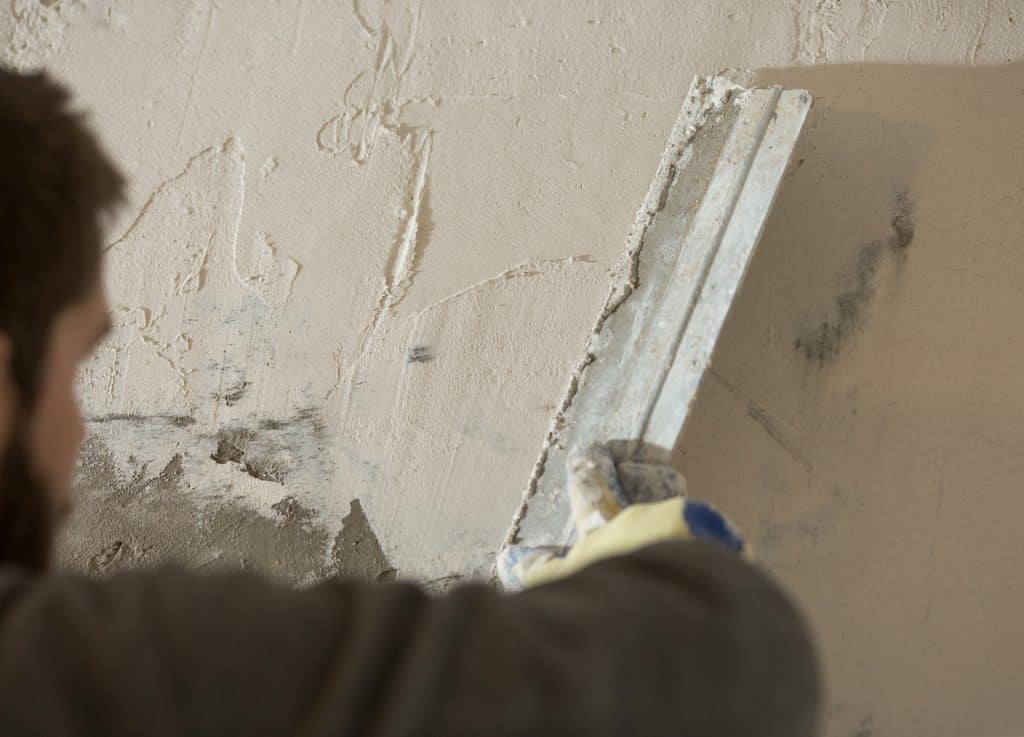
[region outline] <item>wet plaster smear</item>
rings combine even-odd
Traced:
[[[80,391],[90,430],[80,471],[78,508],[60,548],[62,565],[99,574],[172,560],[200,569],[242,565],[300,584],[339,572],[377,579],[416,577],[438,588],[487,570],[521,497],[569,377],[617,272],[628,233],[692,76],[725,68],[777,68],[763,79],[811,89],[817,103],[677,455],[694,494],[723,504],[748,532],[764,563],[797,593],[821,639],[831,692],[830,735],[1001,735],[1024,732],[1020,691],[1024,660],[1016,613],[1023,603],[1020,487],[1024,469],[1024,338],[1017,318],[1024,300],[1024,156],[1019,131],[1024,108],[1024,6],[1012,0],[593,0],[261,0],[12,0],[0,11],[0,56],[18,68],[45,67],[72,86],[130,181],[130,202],[110,225],[105,257],[115,330],[83,372]]]

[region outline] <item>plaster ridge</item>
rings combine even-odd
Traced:
[[[231,251],[231,266],[234,277],[244,286],[249,286],[239,270],[238,261],[238,244],[240,232],[246,201],[246,181],[247,167],[243,148],[240,142],[233,136],[228,138],[222,148],[223,152],[237,152],[239,165],[236,180],[238,189],[237,198],[237,206],[234,210],[234,223],[229,225],[230,229],[227,233]]]
[[[191,167],[200,159],[211,153],[221,151],[224,147],[208,146],[189,158],[182,169],[177,174],[163,181],[155,188],[142,206],[134,219],[121,236],[104,247],[102,252],[107,253],[128,238],[143,218],[158,196],[167,188],[182,179],[188,174]]]
[[[372,37],[374,34],[375,29],[370,24],[361,8],[362,0],[352,0],[352,13],[358,24],[367,36]]]
[[[276,304],[261,287],[265,288],[276,282],[287,278],[287,290],[280,302],[282,305],[287,304],[292,295],[295,281],[303,266],[298,261],[290,256],[280,253],[280,248],[276,240],[266,231],[257,228],[254,234],[257,251],[253,258],[253,262],[248,275],[242,276],[237,265],[237,241],[235,251],[235,273],[242,284],[268,306]]]
[[[868,52],[881,35],[891,8],[900,2],[900,0],[869,0],[868,5],[863,8],[858,29],[863,38],[870,34],[870,39],[863,45],[861,53],[861,61],[865,60]]]
[[[372,63],[356,75],[346,88],[342,99],[346,109],[327,120],[318,131],[316,138],[318,150],[333,156],[348,148],[356,165],[364,165],[370,162],[381,129],[392,130],[401,136],[401,131],[397,130],[385,120],[389,110],[401,109],[401,85],[412,64],[423,3],[416,3],[416,8],[405,34],[395,31],[383,16],[377,26],[371,24],[359,0],[353,0],[352,12],[358,24],[372,38],[377,38],[377,45]],[[363,100],[354,101],[356,86],[368,75],[372,78]],[[347,146],[339,146],[339,126],[343,126],[347,140]],[[351,126],[358,121],[358,141],[351,141]],[[324,140],[326,132],[332,133],[333,144]]]
[[[418,312],[417,317],[473,292],[496,285],[509,280],[537,276],[557,270],[576,263],[594,263],[595,259],[588,255],[574,255],[552,259],[540,259],[527,261],[510,268],[496,275],[470,285],[427,306]]]
[[[405,296],[412,285],[418,265],[426,246],[426,237],[421,239],[421,219],[427,183],[427,173],[433,139],[432,131],[426,130],[419,133],[418,141],[415,147],[415,164],[409,197],[408,213],[403,230],[391,253],[386,271],[388,308],[395,307]]]
[[[793,59],[800,64],[812,64],[826,62],[830,59],[833,50],[843,39],[839,29],[841,6],[840,0],[794,0],[790,6],[793,13],[797,31],[796,45],[793,54]]]
[[[993,0],[987,0],[983,20],[968,60],[968,64],[975,65],[977,54],[983,46],[983,37],[989,26],[991,20]]]
[[[205,285],[205,277],[214,235],[211,231],[205,247],[197,250],[193,260],[193,268],[185,274],[175,274],[174,280],[175,284],[171,296],[179,296],[200,291]]]

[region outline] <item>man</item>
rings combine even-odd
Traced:
[[[69,509],[72,472],[84,431],[73,391],[74,375],[110,325],[101,280],[101,217],[121,201],[122,179],[68,103],[67,94],[43,75],[0,73],[0,494],[0,735],[302,735],[306,737],[364,735],[530,735],[811,735],[817,729],[819,690],[814,653],[804,625],[777,586],[738,554],[734,538],[684,539],[678,499],[671,515],[655,505],[635,505],[583,539],[567,558],[536,562],[526,573],[545,583],[518,594],[502,594],[482,584],[463,587],[434,600],[414,585],[332,581],[298,592],[243,573],[199,576],[171,570],[123,575],[103,582],[48,571],[53,530]],[[658,522],[641,530],[638,519]]]

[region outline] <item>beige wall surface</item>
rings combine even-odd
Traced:
[[[570,371],[576,362],[691,77],[725,68],[771,68],[764,80],[812,90],[815,106],[677,456],[694,495],[717,502],[742,524],[764,563],[794,591],[820,638],[831,690],[830,735],[1005,735],[1024,732],[1024,646],[1015,614],[1024,602],[1019,483],[1024,467],[1024,331],[1017,316],[1024,301],[1024,66],[1024,4],[1016,0],[520,0],[12,0],[0,14],[0,60],[22,69],[45,68],[69,84],[130,181],[129,202],[109,228],[107,281],[117,329],[84,371],[80,388],[90,430],[80,473],[78,510],[61,546],[64,566],[101,573],[174,559],[199,569],[243,564],[298,583],[340,572],[373,577],[414,576],[439,586],[485,570],[511,519]]]

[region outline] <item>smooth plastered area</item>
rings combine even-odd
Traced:
[[[692,77],[725,69],[764,69],[759,81],[810,90],[816,102],[676,456],[693,495],[719,504],[744,528],[762,563],[792,589],[819,637],[830,693],[828,735],[1006,735],[1024,732],[1020,687],[1024,650],[1016,615],[1024,603],[1021,478],[1024,474],[1024,340],[1018,317],[1024,296],[1024,138],[1024,8],[1018,0],[393,0],[12,0],[0,14],[0,59],[20,69],[45,68],[67,83],[130,181],[129,201],[107,229],[107,281],[116,329],[83,373],[80,390],[90,432],[82,459],[77,510],[61,543],[61,565],[99,575],[174,560],[200,570],[239,565],[302,584],[341,572],[380,580],[414,576],[437,589],[489,571],[598,312],[618,271],[628,235]]]

